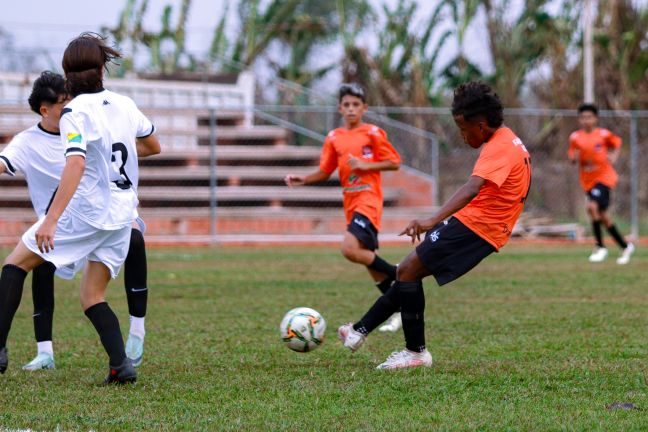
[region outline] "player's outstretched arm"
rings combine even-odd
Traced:
[[[155,135],[150,135],[143,138],[138,138],[136,141],[136,145],[138,157],[145,157],[150,156],[161,153],[161,146],[158,139]]]
[[[51,205],[43,222],[36,232],[36,240],[38,247],[41,252],[49,252],[50,249],[54,249],[54,236],[58,220],[76,191],[85,169],[85,158],[82,156],[73,155],[67,157],[66,164],[62,173],[60,182]]]
[[[330,178],[331,174],[321,170],[322,169],[318,169],[318,170],[306,176],[301,176],[289,174],[284,178],[286,185],[290,187],[306,185],[317,183],[328,180]]]
[[[424,219],[418,219],[411,221],[408,225],[399,235],[406,235],[411,237],[412,244],[416,240],[420,240],[420,234],[424,233],[464,207],[476,197],[486,180],[477,176],[471,176],[469,180],[453,194],[451,198],[434,213],[430,218]]]
[[[352,169],[360,171],[391,171],[400,169],[400,164],[389,160],[385,160],[376,162],[365,162],[351,155],[350,154],[347,163]]]

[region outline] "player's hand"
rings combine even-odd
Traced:
[[[284,180],[287,186],[292,187],[297,186],[301,186],[305,184],[305,180],[303,176],[299,176],[289,174],[285,176]]]
[[[420,235],[431,229],[434,225],[432,219],[417,219],[411,221],[408,225],[403,231],[399,233],[399,236],[406,235],[411,237],[412,245],[416,241],[420,241]]]
[[[363,162],[354,156],[350,154],[349,153],[349,157],[347,161],[347,165],[349,165],[352,170],[359,170],[361,171],[366,169],[366,167]]]
[[[57,222],[50,218],[46,217],[41,225],[37,230],[35,234],[36,242],[39,250],[43,253],[48,253],[49,251],[54,249],[54,237],[56,229]]]

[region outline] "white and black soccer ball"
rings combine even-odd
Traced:
[[[301,352],[308,352],[313,350],[320,346],[324,340],[326,327],[326,323],[323,317],[318,312],[313,309],[304,307],[300,307],[291,310],[285,315],[280,325],[280,330],[282,339],[286,346],[294,351]]]

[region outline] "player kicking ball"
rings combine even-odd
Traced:
[[[476,149],[482,147],[470,179],[430,218],[413,220],[400,234],[410,236],[413,244],[424,233],[422,242],[399,264],[396,281],[386,293],[382,295],[359,321],[340,326],[338,334],[345,347],[355,351],[360,348],[369,334],[395,311],[400,308],[405,339],[405,349],[391,354],[377,369],[397,369],[432,365],[432,357],[425,344],[424,323],[425,300],[422,279],[432,274],[440,286],[455,280],[472,269],[485,258],[505,245],[510,237],[513,227],[522,211],[531,184],[531,167],[530,156],[520,139],[508,128],[503,125],[503,109],[498,97],[487,84],[471,82],[455,88],[452,113],[465,143]]]
[[[347,226],[341,248],[342,255],[348,260],[365,266],[381,292],[386,293],[396,277],[396,266],[387,262],[376,253],[379,247],[378,239],[383,205],[381,171],[399,170],[401,161],[400,157],[387,138],[386,133],[375,125],[363,123],[363,116],[368,108],[364,89],[356,83],[340,85],[338,110],[344,120],[344,126],[328,133],[323,146],[318,170],[306,176],[286,175],[285,182],[290,187],[315,184],[328,180],[335,170],[339,169],[340,182],[343,189],[343,204]],[[401,316],[396,310],[388,323],[380,329],[384,331],[397,331],[401,325]]]
[[[32,110],[41,116],[40,123],[16,135],[0,155],[0,173],[6,173],[12,176],[21,171],[25,175],[33,207],[39,219],[44,216],[60,181],[60,177],[66,162],[64,154],[65,148],[60,138],[59,123],[61,111],[68,98],[64,78],[57,74],[45,71],[35,80],[31,94],[28,100]],[[55,368],[52,334],[54,305],[54,275],[67,279],[73,278],[75,270],[82,268],[83,261],[72,269],[65,267],[58,270],[48,261],[32,270],[33,323],[37,345],[37,356],[22,368],[31,371]],[[145,330],[144,325],[147,303],[146,278],[147,274],[145,245],[141,230],[133,228],[127,257],[125,263],[125,284],[130,316],[130,330],[126,345],[126,353],[136,367],[142,362]]]
[[[13,252],[6,258],[0,277],[0,373],[4,373],[8,366],[7,339],[15,313],[19,306],[26,273],[48,261],[59,269],[86,259],[80,291],[81,305],[85,314],[94,326],[109,358],[109,373],[104,383],[125,383],[137,381],[137,373],[126,354],[118,319],[105,300],[105,292],[110,279],[116,277],[127,256],[131,235],[131,227],[137,216],[137,196],[131,179],[138,179],[137,156],[146,156],[159,153],[161,145],[153,134],[153,126],[130,99],[103,89],[103,75],[106,64],[121,54],[105,45],[103,37],[89,33],[84,33],[72,41],[65,50],[62,63],[68,92],[73,98],[61,112],[60,131],[66,159],[59,186],[45,215],[25,233]]]
[[[619,149],[622,143],[621,138],[606,129],[598,127],[598,108],[592,104],[583,104],[578,109],[578,119],[581,129],[574,132],[570,135],[568,156],[572,163],[579,163],[579,174],[581,186],[587,195],[587,211],[592,224],[592,228],[596,244],[592,253],[589,257],[589,261],[595,263],[604,261],[608,255],[608,250],[604,245],[601,227],[602,223],[621,249],[621,254],[617,259],[617,264],[624,265],[629,263],[631,256],[635,249],[633,243],[628,243],[618,231],[608,212],[610,201],[611,190],[615,188],[618,180],[618,176],[613,166],[619,155]]]

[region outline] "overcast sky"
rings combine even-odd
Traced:
[[[103,26],[113,26],[117,23],[119,15],[125,4],[125,0],[98,1],[78,0],[64,0],[57,2],[38,0],[22,0],[11,3],[10,7],[4,6],[0,15],[0,28],[14,37],[14,45],[17,50],[33,50],[37,48],[46,49],[50,57],[49,63],[58,66],[64,49],[68,42],[83,31],[97,31]],[[227,3],[237,3],[231,0],[194,0],[191,6],[187,30],[187,49],[191,52],[199,53],[206,52],[212,37],[214,29],[224,10]],[[178,15],[180,0],[150,0],[148,12],[145,17],[145,27],[149,29],[159,29],[162,10],[166,4],[174,5],[174,18]],[[476,33],[476,25],[470,30],[473,34],[472,42],[464,47],[472,59],[487,67],[490,61],[479,54],[484,51],[486,41]],[[428,16],[437,2],[429,0],[417,0],[419,4],[419,20]],[[230,39],[237,28],[235,6],[230,6],[228,23]],[[450,56],[457,48],[449,45],[445,56]],[[390,4],[395,5],[398,0],[386,0]],[[382,4],[383,0],[378,0],[377,4]]]

